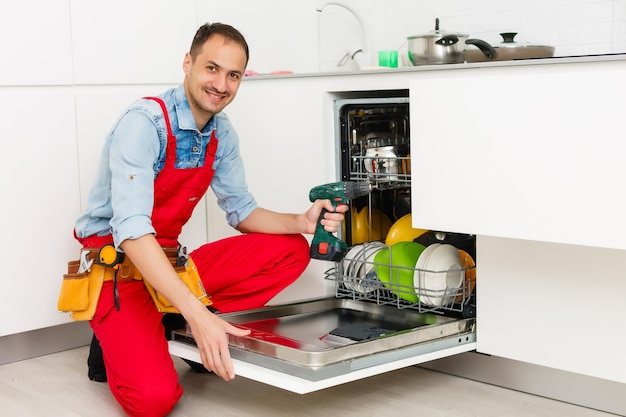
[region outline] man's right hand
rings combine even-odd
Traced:
[[[238,328],[227,322],[204,308],[206,314],[198,315],[187,320],[198,348],[202,362],[204,367],[227,381],[232,380],[235,376],[234,369],[228,346],[228,333],[237,336],[247,336],[251,331]]]
[[[235,375],[233,366],[228,347],[228,333],[237,336],[246,336],[250,331],[237,328],[209,311],[191,292],[177,274],[153,235],[146,235],[133,240],[127,239],[121,245],[123,250],[141,272],[144,278],[174,306],[183,316],[191,328],[198,347],[203,364],[207,369],[214,372],[225,380],[232,380]]]

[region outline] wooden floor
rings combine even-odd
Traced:
[[[270,416],[327,417],[334,416],[349,417],[390,416],[451,417],[603,417],[614,415],[522,393],[415,367],[405,369],[305,395],[295,394],[239,377],[228,383],[211,374],[194,374],[180,359],[175,359],[185,394],[170,416],[177,417],[259,417]],[[86,359],[88,351],[85,347],[0,366],[0,416],[5,417],[101,417],[124,416],[105,384],[89,381],[86,376]]]

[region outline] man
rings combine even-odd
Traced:
[[[329,200],[317,201],[303,214],[278,213],[259,207],[247,189],[237,136],[223,109],[235,98],[249,59],[248,46],[243,36],[231,26],[216,23],[200,26],[183,61],[184,84],[159,96],[165,109],[153,98],[137,100],[118,120],[107,137],[96,181],[90,193],[87,210],[76,220],[75,235],[85,248],[98,248],[110,242],[133,263],[144,279],[178,310],[193,332],[204,367],[228,381],[235,376],[228,348],[228,334],[243,336],[249,332],[230,325],[204,306],[179,278],[163,248],[177,246],[180,231],[210,183],[230,224],[243,234],[204,245],[190,253],[214,308],[224,312],[260,307],[299,277],[309,262],[309,246],[302,234],[312,234],[323,207],[330,211],[323,221],[327,231],[337,232],[347,206],[335,210]],[[183,393],[167,347],[161,317],[142,281],[105,282],[91,326],[102,348],[110,390],[127,414],[135,416],[156,416],[168,414]],[[173,134],[168,136],[168,124]]]

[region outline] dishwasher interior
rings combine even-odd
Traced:
[[[410,152],[409,100],[407,96],[396,97],[343,99],[335,100],[335,125],[340,181],[368,181],[371,186],[370,194],[352,200],[339,236],[349,247],[341,261],[330,263],[323,277],[332,283],[335,292],[327,298],[225,314],[223,318],[237,326],[251,330],[251,335],[243,337],[229,336],[231,355],[235,360],[261,367],[263,372],[251,371],[255,379],[264,380],[269,372],[279,372],[305,382],[301,392],[313,390],[308,384],[313,381],[328,385],[358,378],[364,369],[392,369],[475,349],[475,237],[451,232],[414,229],[411,223],[411,165],[416,163]],[[187,353],[178,344],[194,345],[193,335],[187,329],[173,332],[169,351]],[[196,361],[199,356],[194,352],[186,358]],[[291,379],[286,389],[293,389],[295,380]]]
[[[326,278],[336,282],[336,296],[415,310],[459,317],[475,317],[476,251],[475,236],[447,231],[436,231],[413,228],[412,223],[419,223],[419,219],[413,219],[411,213],[411,167],[420,159],[410,153],[409,97],[346,99],[336,101],[336,135],[339,139],[340,169],[342,181],[369,181],[372,185],[372,193],[353,200],[342,231],[343,239],[350,248],[345,257],[326,273]]]

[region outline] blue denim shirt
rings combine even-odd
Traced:
[[[108,135],[103,148],[95,182],[90,192],[86,209],[78,218],[75,227],[76,235],[81,238],[93,235],[112,234],[116,248],[125,240],[137,238],[150,233],[155,233],[151,220],[154,197],[154,181],[166,161],[167,130],[161,107],[155,101],[140,99],[129,107],[119,118]],[[249,193],[245,179],[244,166],[239,151],[239,138],[227,116],[223,112],[213,116],[201,132],[197,128],[182,85],[160,95],[166,104],[173,133],[177,138],[177,168],[193,168],[203,166],[206,149],[212,131],[215,130],[218,146],[213,167],[215,171],[211,186],[218,199],[218,205],[225,211],[228,223],[234,228],[258,206],[253,196]]]

